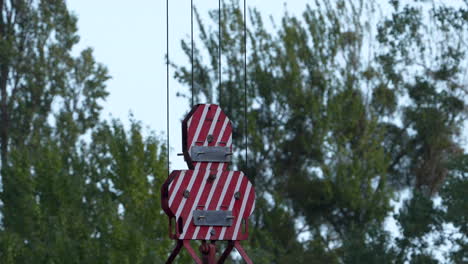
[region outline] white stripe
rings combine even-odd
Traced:
[[[217,185],[222,172],[222,169],[224,165],[224,163],[220,163],[218,164],[217,173],[217,177],[215,182],[214,185],[210,191],[209,198],[208,196],[207,203],[207,210],[210,202],[211,204],[211,200],[214,193],[217,188]],[[216,210],[219,210],[219,208],[223,200],[226,193],[227,188],[229,185],[232,178],[232,176],[233,172],[230,172],[226,181],[220,198],[217,205]],[[221,141],[224,136],[225,130],[229,121],[229,120],[226,115],[218,137],[219,138],[215,141],[217,145],[220,141]],[[218,107],[214,121],[217,122],[218,117],[221,112],[221,108],[219,107]],[[197,226],[192,239],[195,239],[198,234],[200,228],[201,227]],[[212,227],[209,227],[206,240],[207,239],[209,239]],[[210,135],[214,129],[213,123],[210,129]],[[212,166],[210,162],[208,166]]]
[[[193,213],[193,212],[196,208],[199,202],[201,196],[204,191],[205,186],[207,181],[207,179],[210,173],[210,166],[208,166],[205,173],[203,180],[202,179],[202,184],[198,190],[195,200],[190,211],[189,212],[189,216],[188,216],[184,226],[182,234],[180,235],[180,239],[183,239],[185,236],[187,230],[192,221],[191,221]]]
[[[243,178],[243,173],[241,172],[238,179],[234,193],[238,192]],[[235,199],[233,194],[233,197],[231,198],[231,202],[229,206],[228,211],[232,211],[234,205]],[[226,232],[226,227],[223,227],[220,235],[219,240],[223,240],[225,232]]]
[[[192,187],[193,187],[194,182],[198,174],[199,170],[199,164],[201,163],[197,163],[196,167],[192,175],[188,186],[187,189],[190,193]],[[182,199],[181,203],[180,203],[176,213],[176,219],[178,219],[184,207],[185,203],[187,199]]]
[[[208,135],[210,135],[213,133],[213,129],[214,130],[217,123],[217,120],[221,111],[220,107],[218,107],[216,111],[215,115],[209,130]],[[208,144],[208,142],[206,139],[204,145],[205,146],[209,145]]]
[[[253,204],[251,210],[249,214],[249,216],[252,215],[253,212],[255,208],[256,202],[254,198]]]
[[[222,170],[218,170],[215,181],[213,184],[208,197],[205,203],[206,204],[206,208],[204,209],[208,209],[210,203],[213,195],[217,187],[217,185],[221,176],[222,172]],[[192,239],[196,239],[197,236],[200,228],[200,226],[197,226],[194,233],[192,237]]]
[[[232,142],[232,132],[230,135],[227,143],[226,146],[229,146],[227,147],[231,146]]]
[[[220,144],[219,143],[222,139],[222,138],[224,135],[225,130],[229,121],[230,120],[226,117],[228,116],[226,116],[222,127],[219,135],[217,141],[216,139],[216,144]]]
[[[226,147],[231,147],[232,141],[232,133],[230,133],[229,138],[226,144]],[[226,165],[229,163],[225,163]],[[232,148],[231,151],[229,152],[232,152]]]
[[[189,128],[190,127],[193,116],[193,114],[189,119],[187,123],[187,128]]]
[[[252,185],[249,181],[248,184],[244,197],[246,197],[243,199],[241,209],[239,213],[237,221],[235,227],[233,235],[233,240],[236,240],[243,214],[244,214],[246,204],[249,198]]]
[[[213,132],[217,123],[217,120],[221,111],[220,107],[218,106],[216,110],[215,115],[210,126],[209,130],[208,135],[211,135]],[[220,171],[219,171],[218,172],[217,175],[214,185],[211,189],[209,198],[208,198],[207,202],[209,202],[211,199],[212,194],[214,189],[215,189],[219,178],[219,175]],[[192,239],[195,239],[199,231],[200,227],[198,225],[196,228]],[[208,172],[212,165],[212,162],[209,162],[207,166],[207,170]],[[206,146],[208,145],[208,141],[206,140],[205,139],[204,146]],[[184,234],[186,230],[184,227],[184,233],[182,234],[182,238],[184,235],[186,234]],[[204,186],[205,182],[204,181],[202,189],[204,188]],[[190,216],[188,219],[189,219],[192,217]],[[219,169],[219,165],[218,168]]]
[[[220,177],[221,179],[222,170],[219,170],[217,173],[217,178],[216,178],[212,188],[209,194],[207,201],[208,204],[211,203],[211,200],[214,193],[216,189],[217,184],[218,184]],[[224,196],[226,194],[224,193],[223,195],[223,193],[220,195]]]
[[[232,179],[233,173],[235,172],[231,171],[230,171],[227,177],[227,179],[225,183],[216,207],[216,210],[220,210],[221,205],[224,199],[227,192],[228,186],[229,186]],[[210,237],[210,231],[211,231],[213,227],[210,226],[206,235],[206,239],[207,241]]]
[[[172,204],[173,200],[174,200],[179,189],[186,172],[184,169],[179,176],[176,183],[175,187],[172,193],[171,194],[169,201],[169,208]],[[172,183],[171,184],[172,186]],[[170,186],[169,187],[170,189]]]
[[[227,192],[227,190],[229,186],[232,179],[232,177],[234,173],[233,171],[230,171],[228,177],[227,181],[223,188],[220,199],[218,201],[216,208],[216,210],[220,210],[221,205]],[[240,185],[240,181],[238,178],[238,182],[236,184],[236,191]]]
[[[197,128],[194,136],[190,145],[189,146],[190,149],[194,144],[198,137],[204,122],[210,105],[209,104],[205,104],[204,107],[203,112],[198,124],[197,123]]]

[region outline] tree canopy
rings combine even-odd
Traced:
[[[468,2],[454,4],[424,1],[317,0],[306,6],[299,17],[285,10],[283,17],[267,23],[259,10],[251,8],[248,13],[247,48],[243,41],[243,14],[237,0],[222,3],[222,46],[218,47],[217,10],[210,11],[209,18],[217,24],[213,27],[196,12],[199,32],[194,49],[194,95],[197,103],[218,103],[235,123],[234,142],[239,143],[246,136],[248,140],[248,157],[239,151],[235,155],[235,166],[244,171],[255,184],[257,195],[256,209],[250,223],[251,240],[244,242],[255,263],[465,263],[468,258],[468,155],[463,145],[468,137],[463,132],[467,111],[467,84]],[[160,188],[167,175],[166,147],[155,133],[146,133],[141,122],[130,117],[130,126],[124,126],[120,120],[107,121],[101,118],[102,103],[107,96],[106,82],[110,77],[105,66],[95,61],[91,47],[74,56],[73,49],[79,41],[76,16],[69,11],[64,0],[0,0],[0,263],[162,263],[174,245],[168,238],[167,219],[160,206]],[[192,78],[188,65],[174,65],[177,80],[189,88]],[[218,52],[222,48],[222,81],[218,83]],[[180,46],[190,59],[191,43],[183,39]],[[247,78],[247,121],[244,118],[244,82]],[[245,76],[243,56],[247,49],[247,72]],[[191,263],[184,254],[177,263]]]
[[[77,33],[77,18],[67,8],[64,0],[0,0],[0,155],[1,159],[0,220],[0,263],[162,263],[172,243],[167,238],[167,222],[160,207],[159,189],[167,172],[165,147],[154,133],[143,133],[142,124],[131,117],[130,127],[126,128],[119,120],[105,121],[100,118],[102,103],[108,94],[105,83],[110,77],[105,66],[95,61],[91,47],[74,56],[72,50],[79,40]]]
[[[240,151],[237,156],[238,166],[256,182],[257,206],[252,222],[253,228],[250,249],[258,263],[438,263],[440,252],[447,252],[442,258],[456,263],[466,261],[466,233],[458,219],[466,218],[467,212],[457,206],[467,206],[468,202],[459,191],[466,179],[463,125],[466,118],[467,78],[468,2],[458,6],[428,1],[405,2],[401,1],[316,1],[306,6],[300,18],[286,11],[281,19],[272,18],[272,27],[266,24],[259,9],[251,8],[248,14],[247,76],[243,72],[245,46],[243,40],[243,13],[238,1],[224,2],[221,17],[221,48],[219,44],[218,13],[211,10],[212,27],[196,12],[199,33],[194,49],[194,94],[196,101],[219,103],[237,124],[234,142],[241,142],[245,135],[248,139],[248,158]],[[176,79],[190,87],[192,71],[184,65],[176,65]],[[395,202],[404,192],[408,194],[400,210],[395,215]],[[247,123],[244,117],[244,78],[247,78]],[[181,47],[191,59],[191,43],[183,39]],[[223,62],[221,84],[218,84],[219,48]],[[388,230],[388,223],[394,216],[398,230]],[[455,205],[461,210],[450,210]],[[439,206],[435,200],[443,200]],[[248,123],[246,135],[243,130]]]

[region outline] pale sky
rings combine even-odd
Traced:
[[[107,84],[110,94],[104,105],[103,117],[107,118],[111,116],[119,119],[128,125],[129,113],[133,113],[135,119],[142,121],[145,126],[163,136],[165,141],[166,129],[166,67],[164,63],[164,55],[166,51],[166,0],[67,0],[68,6],[79,17],[78,24],[81,40],[76,50],[81,50],[87,47],[93,47],[96,60],[108,67],[112,78]],[[190,37],[190,0],[170,0],[169,6],[170,56],[171,60],[177,64],[189,65],[189,61],[183,53],[180,46],[181,39]],[[171,69],[170,90],[170,106],[171,170],[187,168],[182,157],[176,156],[181,150],[181,121],[190,108],[187,100],[176,96],[176,92],[186,92],[187,87],[182,87],[172,77],[174,73]],[[282,0],[247,0],[247,5],[251,7],[257,7],[264,16],[266,24],[270,23],[266,16],[272,15],[278,23],[285,9],[285,1],[287,5],[288,12],[298,15],[302,12],[309,1],[303,0],[286,1]],[[218,1],[192,0],[205,20],[208,21],[207,10],[218,8]],[[387,223],[387,228],[396,233],[397,227],[392,218]],[[198,33],[197,26],[193,32],[196,40]],[[461,138],[467,138],[467,128]],[[452,0],[457,3],[461,0]]]
[[[66,0],[70,9],[78,16],[79,33],[81,40],[76,48],[76,52],[87,47],[93,47],[96,60],[107,66],[112,77],[107,86],[110,95],[104,105],[103,117],[107,118],[111,116],[119,119],[127,123],[131,111],[136,119],[142,121],[144,125],[165,137],[166,133],[166,67],[164,63],[164,57],[166,50],[166,0]],[[190,39],[190,0],[169,0],[170,59],[179,65],[184,64],[189,66],[189,61],[182,51],[180,45],[180,39]],[[176,96],[176,92],[186,92],[187,87],[182,87],[172,77],[174,73],[171,69],[170,90],[170,121],[171,169],[182,169],[186,168],[183,158],[176,155],[181,151],[181,121],[190,108],[187,100]],[[258,8],[264,16],[266,25],[270,24],[267,16],[272,15],[277,23],[284,13],[286,1],[288,12],[299,16],[310,1],[304,0],[287,1],[283,0],[247,0],[247,6]],[[205,22],[209,20],[207,14],[208,10],[218,8],[218,1],[192,0]],[[451,0],[450,4],[461,5],[463,1],[458,0]],[[193,38],[197,39],[198,31],[195,25]],[[467,128],[464,134],[463,138],[467,139]]]
[[[107,86],[110,94],[104,105],[103,117],[107,118],[111,116],[119,119],[128,124],[129,113],[132,112],[136,120],[140,120],[153,131],[166,134],[166,67],[164,61],[164,57],[166,50],[166,0],[160,0],[67,0],[68,6],[78,17],[79,33],[81,40],[76,50],[81,50],[87,47],[93,47],[96,60],[107,66],[112,77]],[[190,0],[169,0],[170,59],[176,63],[188,65],[189,61],[183,53],[180,46],[181,39],[190,37]],[[182,169],[186,168],[183,158],[175,155],[181,151],[181,121],[186,113],[190,110],[187,100],[176,96],[176,92],[185,92],[186,87],[182,87],[172,77],[174,73],[171,69],[170,90],[170,121],[171,169]],[[284,0],[247,0],[247,5],[257,7],[266,15],[272,15],[280,20],[284,10]],[[207,10],[218,8],[218,1],[194,0],[194,4],[207,22]],[[301,13],[308,1],[302,0],[288,1],[287,10],[292,13]],[[196,25],[194,31],[195,39],[198,34]]]

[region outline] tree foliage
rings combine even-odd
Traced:
[[[1,158],[0,225],[0,263],[162,263],[172,244],[167,238],[167,221],[160,207],[160,186],[167,173],[165,147],[153,133],[144,133],[141,124],[132,118],[128,129],[119,121],[104,121],[100,119],[100,110],[107,95],[106,82],[109,78],[106,67],[95,61],[90,47],[77,54],[73,50],[78,41],[76,16],[70,13],[64,0],[0,0],[0,154]]]
[[[225,3],[222,12],[222,83],[218,86],[218,32],[196,15],[200,32],[195,51],[194,63],[195,99],[219,103],[235,123],[234,142],[248,138],[248,158],[236,152],[236,166],[245,171],[256,185],[257,195],[256,210],[251,220],[251,238],[246,244],[255,263],[416,263],[466,262],[468,249],[467,202],[465,191],[467,186],[468,158],[463,146],[463,123],[466,119],[468,2],[457,6],[425,1],[406,2],[393,0],[388,3],[358,0],[314,1],[298,17],[286,11],[277,24],[266,24],[261,13],[254,8],[249,11],[247,76],[243,70],[243,15],[236,0]],[[102,121],[100,114],[109,77],[106,67],[95,61],[90,48],[77,54],[72,50],[79,40],[75,16],[69,12],[63,0],[0,0],[0,215],[0,263],[162,263],[173,245],[167,237],[167,220],[160,207],[159,188],[166,175],[165,147],[154,134],[145,135],[141,122],[131,119],[128,128],[118,120]],[[189,86],[192,76],[187,67],[175,65],[178,81]],[[247,78],[247,123],[244,119],[244,79]],[[395,202],[403,193],[409,193],[398,209]],[[191,45],[182,40],[182,48],[190,57]],[[388,221],[396,221],[397,230],[388,230]],[[217,22],[218,11],[210,11],[210,18]],[[183,255],[179,263],[190,263],[188,256]]]
[[[434,204],[434,197],[443,198],[443,206],[459,206],[467,200],[457,195],[452,203],[445,205],[456,191],[449,164],[464,153],[461,134],[466,116],[467,75],[468,5],[452,6],[439,3],[391,1],[387,3],[370,1],[313,1],[299,17],[286,11],[278,23],[271,26],[266,25],[260,12],[253,7],[249,11],[247,76],[243,71],[243,54],[246,48],[243,42],[243,15],[237,0],[225,3],[222,12],[222,47],[218,46],[218,27],[209,27],[197,12],[199,39],[195,44],[194,63],[195,97],[198,102],[219,103],[237,125],[233,142],[242,142],[243,136],[249,138],[247,161],[240,151],[237,155],[238,166],[255,182],[258,202],[251,224],[253,228],[250,244],[251,252],[258,263],[285,263],[293,261],[303,263],[438,263],[434,251],[447,241],[442,235],[447,224],[455,222],[468,211],[458,211],[451,221],[448,217],[454,211],[441,209]],[[398,230],[388,231],[385,222],[393,217],[393,202],[404,189],[412,193],[395,217],[402,236],[394,237]],[[182,84],[191,85],[191,72],[184,65],[176,66],[176,77]],[[447,259],[466,261],[462,252],[466,245],[466,235],[455,242],[458,246]],[[222,83],[218,85],[218,50],[222,48]],[[247,120],[244,120],[244,96],[244,78],[247,78]],[[184,40],[181,46],[190,59],[190,43]],[[218,22],[217,10],[209,13],[212,22]],[[243,131],[247,122],[247,135]],[[444,195],[437,193],[442,188]]]

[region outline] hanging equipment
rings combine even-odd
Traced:
[[[183,246],[197,264],[208,264],[223,263],[235,247],[247,264],[252,262],[239,242],[248,239],[248,219],[255,207],[255,188],[244,173],[240,171],[229,171],[229,164],[232,160],[233,151],[232,140],[232,123],[218,105],[212,104],[196,104],[182,122],[182,143],[184,159],[188,166],[189,170],[176,170],[172,171],[162,186],[161,193],[162,208],[169,218],[169,228],[170,238],[176,240],[176,246],[165,263],[173,263]],[[216,241],[228,241],[227,247],[218,260],[216,258]],[[190,240],[201,240],[202,244],[199,248],[202,258],[197,255],[190,244]],[[221,5],[220,7],[219,29],[221,32]],[[168,7],[166,11],[168,17]]]

